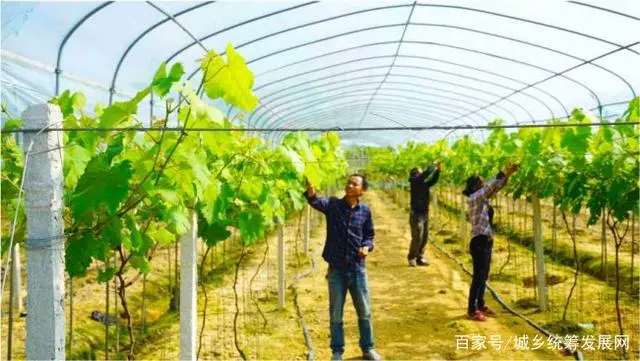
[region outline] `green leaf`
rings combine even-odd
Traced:
[[[187,121],[195,127],[210,127],[214,128],[224,125],[224,116],[221,111],[202,100],[194,91],[188,83],[183,86],[177,85],[175,87],[188,102],[189,106],[182,107],[178,115],[179,123],[183,125],[187,123]],[[218,134],[211,132],[204,132],[208,134],[211,133],[210,137],[219,137],[226,133]]]
[[[106,159],[107,164],[111,164],[112,161],[114,157],[118,156],[124,150],[124,146],[123,141],[124,135],[125,134],[121,133],[115,137],[113,141],[109,144],[105,153]]]
[[[131,244],[130,247],[131,251],[138,251],[143,245],[143,241],[141,233],[140,233],[137,225],[131,216],[127,216],[126,219],[127,228],[130,233],[130,240]]]
[[[588,127],[578,127],[574,128],[566,128],[563,135],[561,142],[561,146],[567,149],[568,151],[577,155],[584,155],[588,149],[589,144],[589,140],[590,130]],[[578,130],[581,128],[586,128],[589,132],[588,134],[583,130]]]
[[[72,237],[68,240],[65,252],[65,266],[70,276],[73,277],[82,276],[86,274],[86,270],[91,264],[93,258],[105,260],[108,252],[105,241],[100,238],[96,239],[91,232],[87,232],[80,239]]]
[[[17,119],[13,118],[15,119],[8,119],[2,129],[3,132],[6,132],[18,129],[22,127],[23,126],[23,122],[21,119]]]
[[[167,210],[169,228],[173,234],[182,234],[186,233],[190,226],[191,222],[190,218],[189,209],[185,207],[181,206],[175,206]]]
[[[130,259],[130,263],[133,268],[140,270],[143,274],[147,274],[149,273],[151,269],[151,265],[149,261],[145,257],[137,255],[133,255]]]
[[[83,219],[91,212],[99,213],[103,205],[110,215],[116,212],[120,203],[127,198],[129,187],[129,181],[132,175],[131,163],[126,160],[120,163],[110,166],[107,162],[107,157],[104,153],[95,157],[89,162],[76,187],[71,197],[70,203],[73,216],[78,219]]]
[[[179,81],[184,74],[184,69],[182,63],[177,63],[173,65],[168,76],[167,77],[166,70],[166,63],[163,62],[155,74],[152,86],[155,93],[162,97],[169,93],[173,84]]]
[[[626,114],[625,120],[628,122],[636,122],[640,121],[640,97],[635,97],[629,104]]]
[[[263,238],[265,229],[263,222],[264,220],[262,214],[256,210],[248,210],[241,213],[238,217],[238,226],[240,234],[245,244],[251,244]]]
[[[98,273],[98,277],[97,279],[99,283],[102,283],[110,281],[114,276],[115,274],[115,268],[111,267],[110,267],[104,270],[99,270]]]
[[[247,66],[244,60],[234,49],[230,43],[226,47],[227,63],[214,51],[210,51],[205,57],[201,65],[204,75],[204,83],[205,91],[208,97],[213,100],[222,98],[229,104],[246,111],[250,111],[254,109],[258,103],[258,99],[252,91],[254,80],[253,74]]]
[[[80,112],[86,104],[86,98],[83,93],[77,92],[72,95],[70,91],[66,89],[61,95],[50,100],[49,103],[53,104],[57,104],[59,106],[64,118],[66,118],[71,115],[76,111]]]
[[[159,228],[156,226],[152,226],[149,228],[148,235],[156,242],[162,246],[168,245],[174,242],[177,237],[168,230],[169,229],[163,228]]]
[[[280,152],[290,161],[294,168],[297,173],[302,174],[304,173],[305,169],[305,164],[299,155],[294,151],[284,146],[280,146],[279,148],[278,146],[278,151]]]
[[[85,170],[86,166],[91,159],[91,152],[85,148],[77,144],[70,144],[64,147],[64,167],[63,167],[65,178],[65,186],[68,188],[72,188],[76,185],[78,180]]]
[[[305,173],[306,178],[313,184],[315,185],[319,185],[323,184],[323,181],[325,177],[323,173],[319,167],[318,163],[311,163],[306,166]]]
[[[151,195],[157,195],[162,199],[169,204],[177,204],[181,203],[181,200],[178,195],[176,191],[172,189],[162,188],[153,188],[150,192]]]
[[[150,93],[152,87],[147,87],[147,88],[137,93],[135,97],[128,101],[120,102],[115,102],[108,107],[103,109],[101,116],[99,118],[99,127],[109,128],[119,126],[129,120],[132,116],[136,114],[139,103]]]
[[[101,232],[101,238],[107,240],[111,249],[114,249],[119,246],[122,242],[122,225],[120,217],[113,217],[106,225],[104,229]]]
[[[202,238],[208,246],[213,246],[219,242],[226,239],[231,236],[231,232],[227,230],[227,226],[221,223],[217,222],[210,224],[205,221],[204,222],[204,218],[200,218],[198,228],[198,236]]]
[[[258,198],[262,192],[263,186],[258,177],[256,177],[252,179],[245,179],[242,184],[240,188],[240,192],[249,200],[254,200]]]
[[[213,179],[205,190],[204,193],[204,198],[201,203],[202,207],[202,212],[204,217],[208,223],[213,222],[214,212],[215,205],[220,194],[221,190],[221,184],[219,180]]]

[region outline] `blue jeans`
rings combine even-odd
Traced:
[[[473,275],[469,293],[468,313],[471,314],[485,305],[485,295],[486,283],[489,273],[492,251],[493,240],[484,235],[480,235],[472,238],[470,245],[470,251],[473,261]]]
[[[362,351],[367,352],[374,348],[374,340],[371,311],[371,306],[367,274],[365,269],[350,271],[343,273],[332,267],[328,268],[327,275],[329,290],[330,314],[330,327],[331,339],[330,346],[333,352],[344,353],[345,340],[343,324],[343,313],[347,290],[350,292],[358,318],[358,324],[360,335],[360,339],[359,344]]]

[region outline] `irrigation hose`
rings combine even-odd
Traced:
[[[498,293],[494,289],[487,281],[486,286],[498,303],[505,309],[526,322],[547,337],[554,336],[551,332],[547,330],[532,320],[516,311],[507,304]],[[470,277],[473,274],[468,270],[464,264],[435,242],[431,242],[437,249],[459,265],[465,273],[466,272]],[[579,350],[572,351],[558,336],[557,338],[566,353],[570,353],[578,361],[584,361],[582,354]]]

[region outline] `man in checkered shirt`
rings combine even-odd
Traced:
[[[492,221],[493,217],[493,210],[488,200],[505,185],[508,179],[517,169],[518,165],[510,165],[503,171],[499,172],[497,176],[486,183],[478,176],[468,177],[463,194],[468,196],[469,216],[472,226],[471,234],[470,251],[473,261],[473,277],[469,293],[468,314],[470,318],[479,321],[486,321],[486,316],[496,316],[496,314],[485,305],[484,295],[490,266],[493,241]]]

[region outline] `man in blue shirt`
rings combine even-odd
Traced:
[[[318,197],[313,186],[308,181],[305,195],[310,205],[317,210],[325,214],[327,223],[327,236],[322,256],[329,265],[326,277],[329,285],[330,327],[332,356],[332,360],[341,360],[345,344],[343,324],[343,313],[347,290],[351,295],[358,317],[358,325],[360,333],[360,340],[359,344],[362,351],[364,360],[381,360],[380,356],[374,349],[374,341],[369,290],[365,262],[368,253],[373,250],[374,231],[371,212],[368,206],[358,200],[368,188],[367,180],[363,175],[355,174],[350,176],[345,186],[345,196],[341,198],[332,197],[326,198]]]

